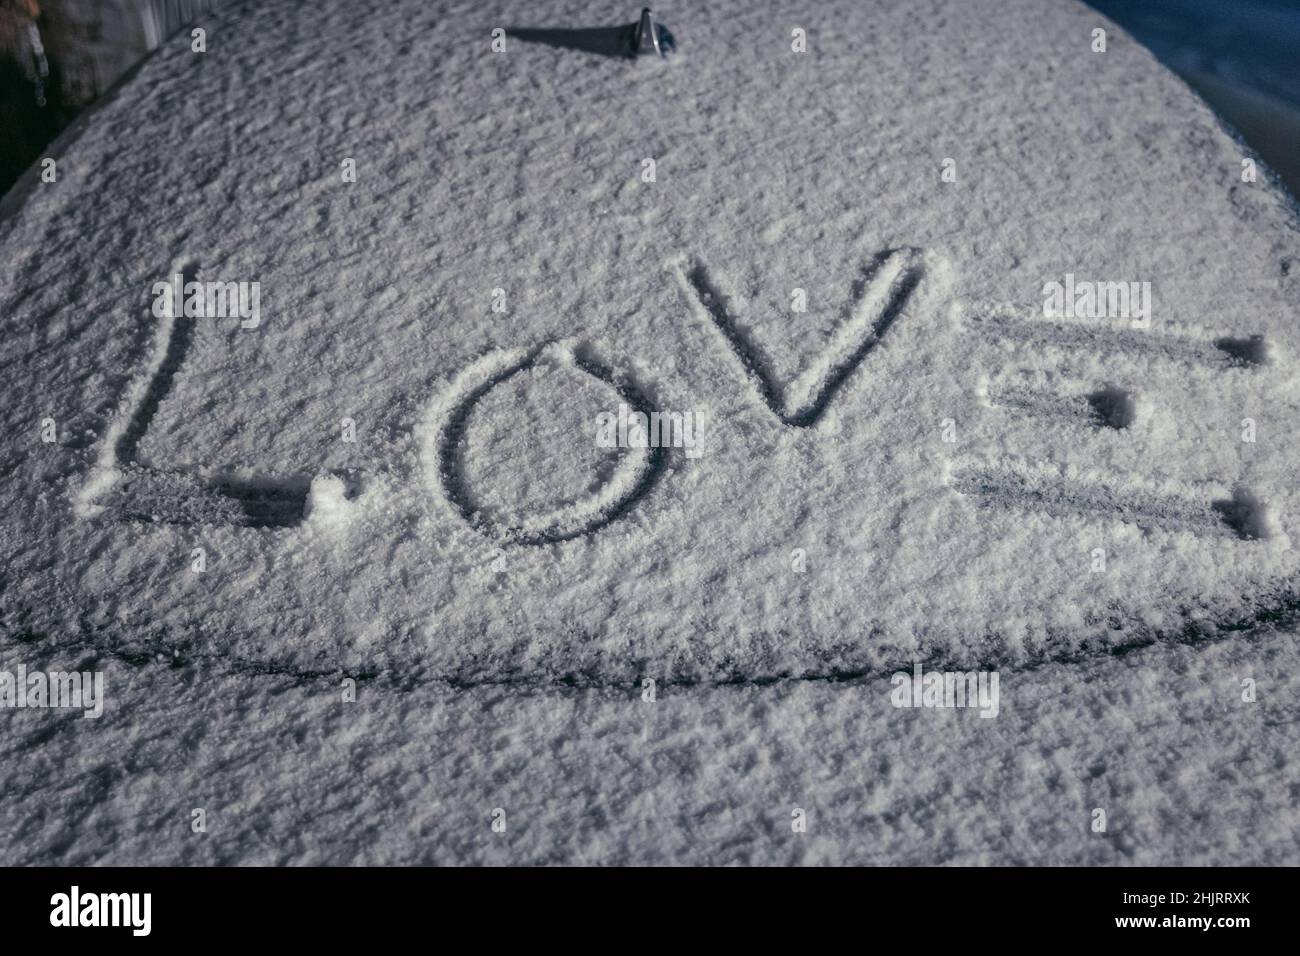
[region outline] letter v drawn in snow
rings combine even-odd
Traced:
[[[771,361],[745,332],[708,267],[698,259],[680,260],[673,268],[685,292],[718,328],[747,371],[768,407],[784,425],[804,428],[816,424],[847,379],[873,351],[905,309],[925,273],[919,250],[899,249],[879,253],[869,263],[854,287],[847,315],[817,358],[784,387],[773,375]]]

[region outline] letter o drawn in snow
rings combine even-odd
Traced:
[[[422,452],[423,463],[430,486],[476,528],[518,544],[535,545],[557,543],[590,534],[619,519],[648,494],[666,468],[666,447],[620,448],[616,466],[598,486],[572,500],[551,508],[531,508],[507,512],[500,508],[485,507],[475,490],[466,457],[471,414],[490,392],[543,362],[569,373],[588,375],[608,391],[610,408],[625,404],[631,412],[652,413],[652,403],[636,384],[600,364],[587,349],[561,341],[531,352],[521,349],[495,351],[476,360],[456,376],[449,389],[432,404],[426,416]],[[528,461],[520,461],[519,468],[530,468]]]

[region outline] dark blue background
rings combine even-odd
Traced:
[[[1280,174],[1294,195],[1300,196],[1300,0],[1090,0],[1090,5],[1123,27],[1187,82]]]

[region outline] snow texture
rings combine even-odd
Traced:
[[[619,26],[637,12],[605,3],[329,3],[231,8],[208,20],[208,54],[171,40],[58,145],[59,182],[22,181],[0,211],[0,351],[4,660],[108,666],[110,714],[99,722],[6,711],[5,755],[24,770],[0,802],[5,861],[122,862],[1296,862],[1295,677],[1294,624],[1300,484],[1291,432],[1300,410],[1296,216],[1274,183],[1241,181],[1243,146],[1150,54],[1088,8],[1044,0],[739,5],[731,0],[659,10],[680,48],[664,62],[601,55],[586,28]],[[1006,701],[998,718],[890,707],[888,672],[925,665],[1000,669]],[[1043,285],[1065,278],[1151,284],[1150,324],[1043,316]],[[188,281],[260,283],[260,320],[155,315],[154,285],[180,272]],[[618,408],[702,415],[704,449],[598,447],[594,422]],[[220,824],[205,837],[188,832],[189,807],[208,806]],[[787,824],[794,805],[821,822],[800,841]],[[1110,833],[1088,832],[1094,806],[1110,806]],[[518,824],[494,835],[487,815],[498,805]],[[345,676],[362,682],[356,704],[339,701]],[[642,679],[660,682],[660,701],[640,700]],[[1095,27],[1110,31],[1105,54],[1089,49]],[[1259,701],[1241,701],[1241,679],[1257,680]],[[793,28],[807,30],[808,53],[791,51]]]
[[[256,864],[783,864],[1294,865],[1300,856],[1296,735],[1300,664],[1294,633],[1271,633],[1201,645],[1160,646],[1088,663],[1003,672],[999,717],[986,721],[972,711],[894,708],[889,678],[659,688],[655,703],[642,702],[640,689],[571,689],[488,685],[466,689],[389,677],[359,683],[356,703],[344,704],[335,679],[312,681],[192,659],[105,659],[108,706],[99,720],[27,710],[8,712],[0,755],[11,768],[0,805],[0,861],[7,864],[51,863]],[[32,645],[21,650],[32,667],[67,663]],[[1242,703],[1239,678],[1256,679],[1258,701]],[[1090,830],[1095,808],[1107,810],[1107,832]],[[191,812],[207,813],[207,833],[191,832]],[[795,807],[806,812],[806,833],[791,830]],[[490,829],[496,809],[505,810],[505,832]]]

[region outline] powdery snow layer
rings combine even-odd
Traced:
[[[4,647],[5,659],[35,667],[104,666],[106,705],[102,718],[32,710],[7,712],[0,750],[8,773],[0,813],[0,864],[711,863],[1095,864],[1295,864],[1300,861],[1300,771],[1296,754],[1300,664],[1294,633],[1269,633],[1196,647],[1162,645],[1121,656],[1001,672],[999,714],[987,720],[972,710],[896,709],[888,677],[841,683],[788,681],[762,686],[658,687],[655,702],[645,702],[640,687],[576,690],[494,686],[455,690],[430,682],[402,688],[383,681],[360,681],[355,703],[344,703],[338,678],[308,680],[174,661],[122,663],[92,649],[51,655],[46,644]],[[206,833],[193,832],[194,810],[205,810]],[[1245,678],[1255,681],[1254,703],[1241,699]],[[794,833],[795,809],[803,810],[807,832]],[[1105,832],[1092,831],[1097,809],[1105,811]]]
[[[662,11],[683,47],[671,62],[631,62],[512,35],[493,53],[492,28],[613,26],[630,15],[614,5],[537,2],[520,11],[495,4],[270,4],[211,19],[205,55],[179,36],[143,65],[65,146],[56,184],[33,183],[11,204],[0,267],[6,622],[57,639],[88,633],[291,667],[414,668],[453,679],[629,680],[645,672],[688,678],[844,673],[922,659],[970,663],[1049,658],[1271,614],[1289,599],[1296,569],[1297,461],[1288,439],[1299,409],[1294,220],[1267,180],[1241,182],[1242,150],[1181,84],[1114,28],[1105,54],[1089,49],[1099,17],[1081,6],[1027,2],[705,5]],[[1151,284],[1151,327],[1095,319],[1045,320],[1042,286],[1066,278]],[[697,414],[705,425],[700,451],[596,448],[596,417],[619,408]],[[259,319],[155,317],[154,284],[172,277],[259,283]],[[808,53],[791,51],[793,28],[808,31]]]
[[[572,33],[490,47],[492,28],[613,26],[636,12],[609,4],[328,3],[229,10],[207,21],[209,53],[172,40],[59,146],[57,183],[26,182],[6,203],[0,249],[0,530],[4,664],[106,666],[111,710],[104,719],[8,710],[2,748],[17,768],[0,806],[5,858],[20,862],[629,861],[1296,862],[1294,634],[1227,637],[1215,627],[1292,618],[1299,486],[1290,434],[1300,410],[1295,219],[1268,177],[1242,182],[1243,149],[1177,80],[1113,27],[1105,54],[1090,51],[1096,13],[1043,0],[950,3],[702,4],[661,12],[682,46],[671,62],[632,62],[575,49]],[[890,707],[888,671],[914,662],[1000,668],[1004,698],[998,718]],[[1151,284],[1151,321],[1044,318],[1043,286],[1067,279]],[[258,320],[155,315],[153,285],[178,274],[188,281],[258,282]],[[606,448],[597,440],[600,415],[674,412],[704,423],[698,448]],[[212,817],[207,837],[189,833],[191,808]],[[344,674],[360,680],[360,701],[339,702]],[[797,805],[813,822],[798,840],[788,826]],[[641,678],[660,681],[658,702],[640,701]],[[1108,811],[1106,836],[1087,828],[1095,807]],[[511,822],[498,838],[487,825],[498,806]],[[808,31],[808,53],[790,50],[794,27]],[[1245,677],[1259,682],[1258,703],[1240,700]]]

